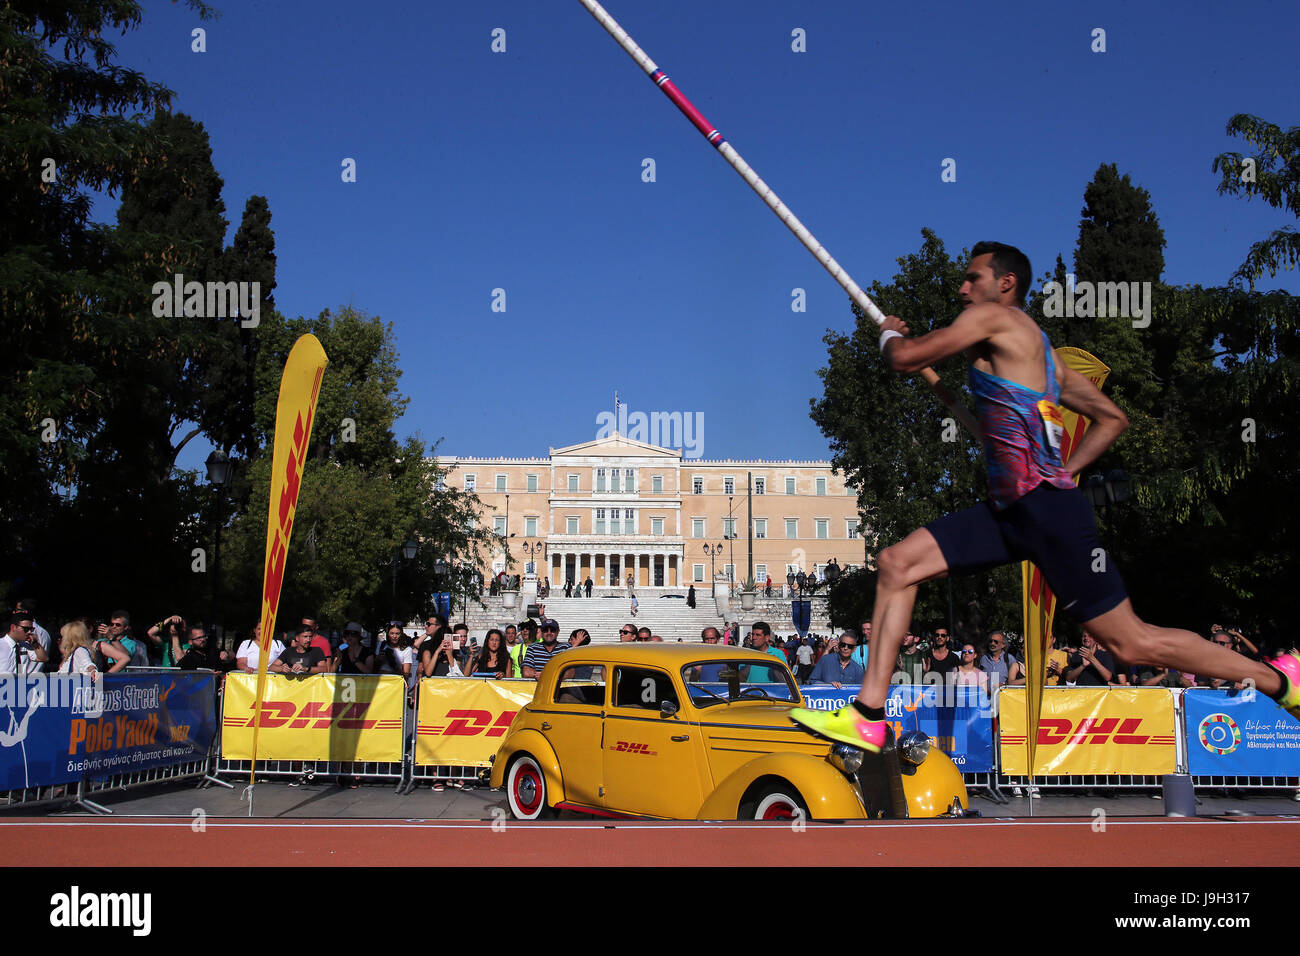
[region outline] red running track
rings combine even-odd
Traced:
[[[887,822],[831,824],[717,823],[496,822],[429,820],[295,820],[211,818],[201,822],[186,818],[0,818],[0,865],[85,866],[246,866],[253,865],[478,866],[754,866],[777,865],[987,866],[992,860],[1003,866],[1188,866],[1300,866],[1300,819],[1258,817],[1185,819],[1107,818],[1101,831],[1091,818]]]

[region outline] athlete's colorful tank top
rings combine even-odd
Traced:
[[[1042,332],[1046,371],[1046,391],[1038,392],[970,366],[969,384],[976,401],[976,414],[983,434],[991,501],[997,510],[1004,509],[1044,481],[1061,488],[1075,488],[1075,483],[1061,461],[1060,453],[1063,419],[1059,404],[1060,386],[1056,379],[1052,348],[1046,334]]]

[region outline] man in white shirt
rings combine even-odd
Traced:
[[[34,630],[34,638],[33,647],[38,643],[47,656],[43,659],[34,661],[29,657],[28,664],[36,671],[46,670],[51,644],[51,639],[48,631],[35,621],[35,601],[29,598],[24,598],[16,604],[15,611],[24,612],[31,617]]]
[[[7,634],[0,641],[0,674],[8,673],[21,675],[28,672],[29,663],[24,659],[29,657],[34,661],[43,663],[48,661],[48,656],[38,643],[33,640],[34,632],[34,623],[29,612],[19,611],[12,614]]]

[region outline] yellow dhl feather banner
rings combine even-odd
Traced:
[[[275,674],[266,676],[260,719],[256,726],[252,723],[258,675],[231,672],[225,682],[221,745],[223,759],[253,760],[255,732],[260,732],[258,759],[401,762],[403,755],[403,714],[405,707],[405,679],[398,675],[342,675],[322,674],[293,678]]]
[[[1026,560],[1022,565],[1022,580],[1027,688],[1029,692],[1030,727],[1036,729],[1041,709],[1041,697],[1046,678],[1047,636],[1051,631],[1056,599],[1037,566]],[[1082,375],[1100,390],[1111,370],[1087,351],[1071,347],[1054,350],[1068,368]],[[1061,459],[1068,463],[1069,457],[1082,439],[1090,423],[1089,419],[1062,407],[1063,430],[1061,441]],[[1034,754],[1037,734],[1029,735],[1029,753],[1036,769],[1038,764]]]
[[[490,767],[489,758],[497,752],[517,712],[534,698],[535,682],[452,678],[431,678],[420,681],[418,695],[415,760],[416,765],[469,766]]]
[[[255,710],[264,697],[270,645],[274,630],[301,480],[324,370],[329,360],[316,336],[308,334],[299,338],[292,348],[284,369],[278,400],[272,466],[261,612],[260,654],[254,703]],[[256,760],[259,725],[254,725],[250,760]],[[250,786],[254,778],[250,768]]]
[[[1174,696],[1166,688],[1048,688],[1043,695],[1043,710],[1036,737],[1038,775],[1160,775],[1174,773],[1176,760]],[[1004,688],[998,696],[1000,761],[1003,773],[1013,776],[1027,775],[1028,765],[1026,713],[1024,688]]]

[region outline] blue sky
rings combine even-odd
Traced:
[[[594,437],[616,389],[632,411],[704,413],[704,458],[826,458],[828,445],[807,415],[825,359],[824,330],[849,328],[853,318],[838,286],[577,1],[492,0],[476,3],[216,2],[221,19],[203,24],[180,3],[146,2],[142,28],[118,39],[119,62],[176,91],[175,107],[205,123],[234,233],[247,196],[269,197],[278,254],[277,305],[283,313],[311,315],[349,303],[394,324],[409,407],[398,434],[417,431],[447,454],[531,456]],[[1237,10],[1211,3],[799,3],[768,0],[610,0],[605,6],[862,285],[894,275],[896,258],[918,248],[922,226],[935,229],[952,253],[985,238],[1024,248],[1039,275],[1074,247],[1084,188],[1100,163],[1113,162],[1150,192],[1166,238],[1166,282],[1225,283],[1253,241],[1288,222],[1282,211],[1216,194],[1210,162],[1220,150],[1246,148],[1223,132],[1236,111],[1294,126],[1300,65],[1293,51],[1300,15],[1294,2],[1258,2]],[[191,29],[206,29],[206,53],[191,52]],[[344,157],[356,159],[357,182],[340,181]],[[956,159],[957,182],[941,182],[943,159]],[[806,289],[807,312],[790,310],[794,288]],[[1106,53],[1089,50],[1097,27],[1106,30]],[[190,447],[181,463],[196,466],[208,448]],[[806,53],[791,50],[795,29],[806,32]],[[654,159],[656,182],[641,181],[645,158]],[[497,28],[505,30],[505,53],[490,49]],[[506,312],[491,311],[497,288],[505,290]],[[111,219],[116,203],[100,202],[95,216]],[[1273,285],[1295,290],[1293,272]]]

